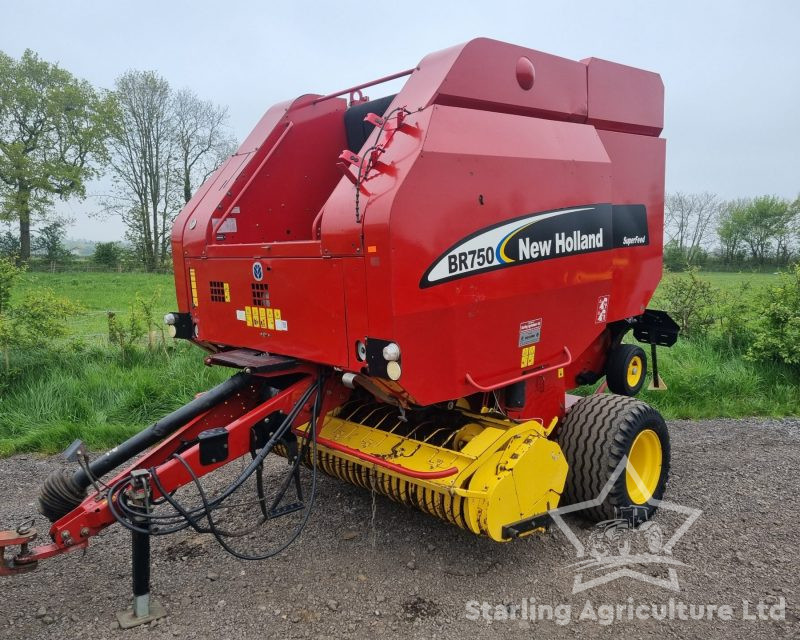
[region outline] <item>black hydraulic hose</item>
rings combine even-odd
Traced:
[[[291,545],[301,534],[307,524],[315,502],[317,485],[317,438],[316,429],[322,402],[322,377],[321,374],[318,383],[310,388],[317,388],[317,395],[312,405],[311,418],[309,425],[312,445],[312,469],[311,486],[309,502],[302,519],[288,540],[276,548],[260,554],[251,555],[233,549],[224,539],[225,535],[216,525],[211,514],[212,509],[201,483],[191,466],[181,457],[177,457],[192,477],[204,506],[205,516],[208,522],[208,528],[202,527],[195,521],[190,522],[193,528],[200,533],[211,533],[220,545],[229,553],[238,559],[254,561],[268,559],[280,553]],[[192,517],[175,501],[170,497],[165,496],[170,503],[190,521]],[[263,449],[258,456],[266,455]]]
[[[236,491],[256,470],[260,466],[276,444],[291,427],[297,415],[310,398],[314,390],[321,394],[321,382],[318,381],[310,385],[287,415],[283,422],[273,434],[261,450],[230,485],[211,501],[212,506],[218,505]],[[166,500],[172,504],[172,501],[168,495],[163,495]],[[180,459],[185,466],[185,461],[181,457]]]
[[[83,469],[77,470],[72,477],[72,483],[78,490],[85,490],[92,483],[92,477],[99,478],[174,432],[188,422],[222,402],[251,383],[254,379],[252,375],[240,372],[156,422],[91,462],[89,466],[90,475]]]
[[[150,535],[165,535],[176,532],[191,526],[200,532],[196,524],[196,519],[205,517],[208,510],[216,508],[242,485],[261,465],[274,446],[291,427],[296,417],[315,391],[320,389],[322,383],[318,381],[313,383],[306,389],[275,432],[254,459],[227,488],[220,494],[211,500],[204,500],[202,506],[187,510],[181,506],[161,484],[154,467],[150,469],[151,476],[156,487],[163,497],[184,519],[180,522],[170,522],[171,527],[164,523],[166,528],[149,531]],[[143,533],[148,531],[128,521],[119,510],[125,511],[129,514],[134,513],[124,505],[124,498],[121,494],[125,485],[130,482],[130,477],[125,477],[110,488],[108,496],[108,506],[115,519],[127,529]],[[186,464],[181,456],[173,454],[172,458]],[[170,518],[160,518],[166,520]]]

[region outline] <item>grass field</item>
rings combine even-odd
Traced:
[[[125,314],[137,294],[155,301],[157,309],[163,309],[164,313],[175,310],[175,298],[174,281],[172,275],[137,273],[65,273],[53,274],[38,272],[28,272],[22,276],[20,285],[15,291],[16,297],[23,295],[26,291],[43,287],[50,288],[59,295],[80,304],[84,310],[82,314],[69,320],[69,328],[72,335],[88,338],[103,338],[107,336],[107,311]]]
[[[123,362],[116,350],[107,343],[107,310],[124,317],[137,294],[155,301],[156,317],[176,308],[172,276],[164,275],[100,273],[51,274],[26,273],[15,295],[45,287],[82,305],[85,313],[69,321],[70,338],[82,337],[78,344],[68,338],[47,352],[18,354],[13,358],[14,371],[0,391],[0,456],[23,451],[58,452],[78,436],[94,449],[112,446],[226,377],[231,372],[202,366],[202,351],[184,342],[152,354],[143,349]],[[737,417],[752,415],[782,416],[800,414],[800,374],[784,366],[760,364],[745,360],[741,354],[715,346],[708,340],[680,341],[674,348],[659,350],[660,373],[670,388],[665,392],[644,392],[641,397],[658,408],[668,418]],[[772,274],[703,273],[715,287],[732,291],[748,281],[752,288],[763,287],[776,280]]]
[[[709,272],[701,272],[699,276],[708,281],[714,286],[724,290],[730,290],[738,288],[747,283],[754,288],[762,287],[776,281],[776,274],[766,273],[757,273]],[[666,278],[678,276],[681,274],[667,274]]]

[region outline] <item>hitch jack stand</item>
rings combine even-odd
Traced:
[[[665,391],[667,388],[666,384],[660,376],[658,370],[656,346],[655,342],[651,342],[651,348],[652,376],[652,380],[647,390],[656,391]]]
[[[133,531],[131,535],[132,582],[133,594],[133,607],[117,613],[117,618],[121,628],[126,629],[147,623],[165,616],[166,612],[160,604],[150,599],[150,534]],[[137,469],[132,472],[133,484],[128,497],[129,503],[135,508],[141,510],[143,516],[133,519],[136,525],[145,529],[149,529],[150,495],[149,472],[143,469]]]

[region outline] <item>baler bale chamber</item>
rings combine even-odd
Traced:
[[[205,364],[239,369],[232,379],[104,455],[71,474],[55,474],[45,483],[40,506],[52,521],[53,544],[17,555],[4,571],[30,569],[39,558],[83,545],[103,527],[118,521],[140,536],[160,533],[149,515],[149,499],[172,502],[175,490],[232,461],[250,455],[243,475],[257,472],[269,452],[288,457],[290,479],[302,463],[494,540],[507,541],[543,527],[559,504],[595,499],[606,482],[613,486],[588,515],[603,520],[634,504],[649,518],[663,494],[669,470],[669,438],[661,415],[634,397],[645,381],[648,360],[642,348],[622,341],[628,332],[651,348],[674,344],[678,329],[665,313],[646,308],[662,274],[664,170],[663,85],[657,74],[594,58],[577,62],[486,38],[431,54],[411,69],[331,95],[308,94],[270,108],[241,146],[205,183],[177,217],[172,234],[178,309],[165,318],[177,336],[206,349]],[[195,526],[237,489],[232,487],[191,510],[175,505],[175,517]],[[265,521],[311,505],[300,496],[287,505],[276,500],[264,514]],[[603,379],[611,392],[580,399],[568,391]],[[94,481],[147,450],[103,488]],[[381,97],[380,84],[401,78],[398,93]]]

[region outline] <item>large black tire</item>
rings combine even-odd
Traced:
[[[647,359],[644,350],[636,345],[626,344],[620,344],[613,348],[609,354],[606,366],[606,378],[609,390],[617,394],[631,397],[636,396],[643,386],[646,378],[647,368]]]
[[[558,441],[569,465],[569,469],[561,504],[574,504],[597,500],[623,459],[630,454],[633,442],[647,442],[654,448],[656,436],[660,447],[660,464],[656,471],[656,465],[649,460],[642,465],[642,478],[650,480],[651,494],[650,498],[634,497],[639,487],[624,468],[614,482],[605,499],[599,504],[589,507],[580,514],[592,520],[601,521],[621,517],[624,508],[628,513],[635,507],[636,523],[650,518],[657,508],[652,500],[660,500],[663,496],[669,473],[670,457],[669,435],[665,421],[657,411],[640,400],[613,394],[597,394],[579,400],[569,411],[558,433]],[[640,441],[636,437],[647,431]],[[633,482],[633,489],[629,491],[629,482]]]

